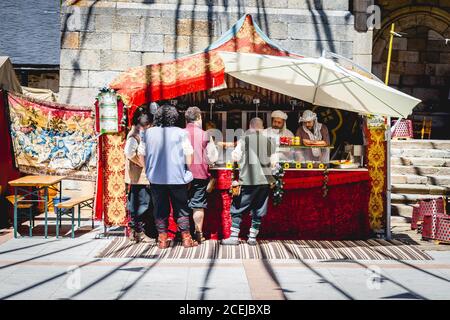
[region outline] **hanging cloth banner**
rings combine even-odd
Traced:
[[[93,110],[88,107],[77,107],[28,98],[17,94],[8,93],[8,101],[11,124],[10,130],[16,162],[16,164],[21,172],[29,174],[63,175],[71,179],[95,181],[96,174],[97,142],[95,134],[95,122]]]

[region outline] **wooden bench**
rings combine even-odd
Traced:
[[[32,208],[33,210],[33,203],[20,202],[24,199],[24,196],[18,195],[17,198],[17,209],[28,210],[29,228],[29,235],[31,238],[32,234],[32,230],[34,227],[34,218]],[[8,195],[10,196],[6,196],[7,201],[11,203],[14,207],[15,201],[15,195]]]
[[[77,197],[57,204],[55,212],[57,216],[58,221],[59,218],[59,224],[61,224],[61,219],[63,215],[67,215],[71,217],[72,223],[72,238],[74,238],[74,217],[75,215],[74,210],[77,205],[78,207],[78,228],[80,228],[81,222],[81,209],[87,207],[93,209],[93,204],[94,196],[80,196],[82,197]],[[56,237],[60,236],[59,235],[59,226],[57,221],[56,226]],[[92,211],[91,219],[92,223],[92,228],[94,228],[94,216]]]

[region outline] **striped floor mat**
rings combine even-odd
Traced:
[[[308,241],[304,240],[262,241],[256,246],[250,246],[243,242],[238,246],[226,246],[220,245],[219,241],[210,240],[197,247],[184,249],[179,242],[164,250],[159,250],[155,243],[144,243],[136,244],[123,237],[118,237],[113,239],[110,244],[96,257],[103,258],[128,258],[171,259],[301,259],[324,260],[433,260],[430,256],[416,247],[396,240],[390,241],[380,240],[354,241]]]

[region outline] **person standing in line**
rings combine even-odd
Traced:
[[[127,136],[124,150],[126,158],[125,173],[125,182],[128,186],[128,196],[127,207],[130,213],[130,219],[129,226],[131,230],[129,237],[130,241],[141,242],[148,242],[149,238],[145,234],[144,230],[145,224],[145,214],[148,213],[151,202],[150,185],[145,173],[145,164],[141,161],[138,155],[138,147],[141,140],[140,135],[145,130],[150,127],[151,123],[149,114],[142,108],[136,110],[133,116],[131,129]]]
[[[185,130],[175,126],[179,116],[176,108],[170,105],[163,105],[156,110],[153,126],[145,131],[138,152],[141,156],[141,161],[145,161],[146,175],[151,184],[151,193],[154,208],[153,212],[158,235],[158,248],[165,249],[169,246],[168,235],[168,221],[171,204],[173,209],[173,215],[181,235],[183,247],[193,247],[199,244],[191,238],[190,229],[190,209],[188,205],[188,184],[194,179],[188,168],[192,161],[193,149]]]
[[[273,168],[278,160],[276,150],[276,146],[271,139],[262,133],[263,127],[263,121],[259,118],[253,118],[250,122],[249,130],[246,133],[239,141],[232,153],[232,157],[234,161],[238,161],[240,169],[239,177],[240,191],[238,195],[234,197],[230,211],[232,221],[231,232],[231,236],[227,239],[222,240],[222,244],[227,245],[239,245],[239,239],[240,225],[242,220],[242,216],[245,212],[250,211],[252,219],[251,227],[247,242],[250,245],[257,245],[256,238],[259,232],[262,218],[266,215],[270,190],[270,185],[274,183],[273,173]]]
[[[193,161],[189,168],[193,175],[193,181],[191,182],[189,207],[193,210],[193,219],[195,226],[195,239],[199,244],[205,240],[203,233],[204,209],[207,208],[207,188],[210,178],[210,174],[208,168],[208,164],[216,162],[218,158],[218,151],[214,143],[209,141],[207,133],[202,128],[202,119],[201,110],[197,107],[190,107],[185,111],[186,127],[186,132],[188,133],[190,140],[194,152],[193,157]]]

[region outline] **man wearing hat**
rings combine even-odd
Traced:
[[[287,114],[280,110],[276,110],[271,113],[272,125],[272,126],[263,131],[266,136],[290,137],[294,136],[292,132],[286,127],[286,121],[288,117]]]
[[[315,113],[310,110],[305,110],[299,120],[300,125],[296,135],[301,137],[303,144],[309,146],[329,146],[330,144],[329,132],[327,126],[318,122],[316,113]],[[299,161],[317,161],[323,163],[328,163],[330,155],[328,148],[311,148],[307,149],[303,149],[298,153],[300,157]]]
[[[263,135],[264,135],[274,140],[275,145],[279,145],[279,137],[294,137],[293,133],[286,127],[286,121],[288,117],[286,113],[280,110],[276,110],[271,113],[272,126],[268,128],[263,131]],[[279,161],[286,161],[292,158],[292,152],[279,152],[278,155]]]

